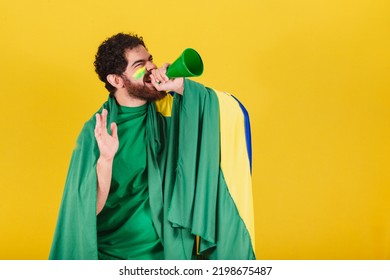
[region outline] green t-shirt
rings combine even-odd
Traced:
[[[153,225],[150,210],[148,186],[146,137],[145,133],[148,104],[138,107],[127,107],[119,106],[117,122],[118,129],[119,147],[118,151],[114,159],[113,170],[110,192],[105,206],[101,212],[97,217],[97,234],[99,255],[99,259],[163,259],[163,249],[160,240]]]

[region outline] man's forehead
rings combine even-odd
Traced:
[[[127,49],[125,54],[129,64],[130,64],[133,62],[140,60],[148,60],[150,56],[149,52],[146,50],[144,46],[140,45],[136,47],[131,49]]]

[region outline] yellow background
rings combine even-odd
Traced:
[[[258,259],[390,259],[390,99],[389,95],[390,83],[390,5],[388,0],[294,0],[230,0],[166,1],[22,0],[16,2],[0,0],[0,90],[1,94],[0,181],[0,259],[47,259],[71,153],[77,136],[83,124],[106,99],[107,93],[94,72],[93,61],[97,47],[105,38],[119,32],[133,31],[142,34],[157,64],[174,60],[185,47],[193,47],[201,53],[205,63],[205,74],[196,80],[211,87],[233,93],[246,105],[251,117],[254,159],[253,172],[256,218],[256,251]]]

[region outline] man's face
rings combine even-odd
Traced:
[[[126,51],[125,55],[127,59],[128,63],[127,67],[125,71],[122,76],[124,83],[125,87],[127,90],[128,94],[139,99],[149,101],[153,101],[158,100],[166,96],[166,91],[157,91],[152,84],[150,80],[150,72],[152,69],[156,69],[156,65],[153,62],[153,58],[143,46],[140,45],[135,48]],[[147,72],[141,79],[136,80],[133,76],[136,71],[144,66]]]

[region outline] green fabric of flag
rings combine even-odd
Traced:
[[[234,199],[230,194],[220,167],[219,104],[218,99],[214,91],[190,80],[185,80],[185,90],[183,96],[175,94],[170,116],[165,116],[158,111],[154,103],[148,104],[146,124],[147,182],[148,186],[151,217],[155,230],[163,245],[165,259],[194,259],[198,253],[198,258],[213,259],[255,259],[252,241],[246,226],[237,209]],[[98,250],[96,208],[96,164],[99,154],[94,135],[95,120],[93,116],[84,126],[78,138],[72,156],[66,181],[55,233],[49,259],[98,259]],[[118,121],[118,106],[113,98],[109,98],[99,111],[106,107],[109,113],[107,124]],[[196,236],[200,237],[200,244],[195,244]]]

